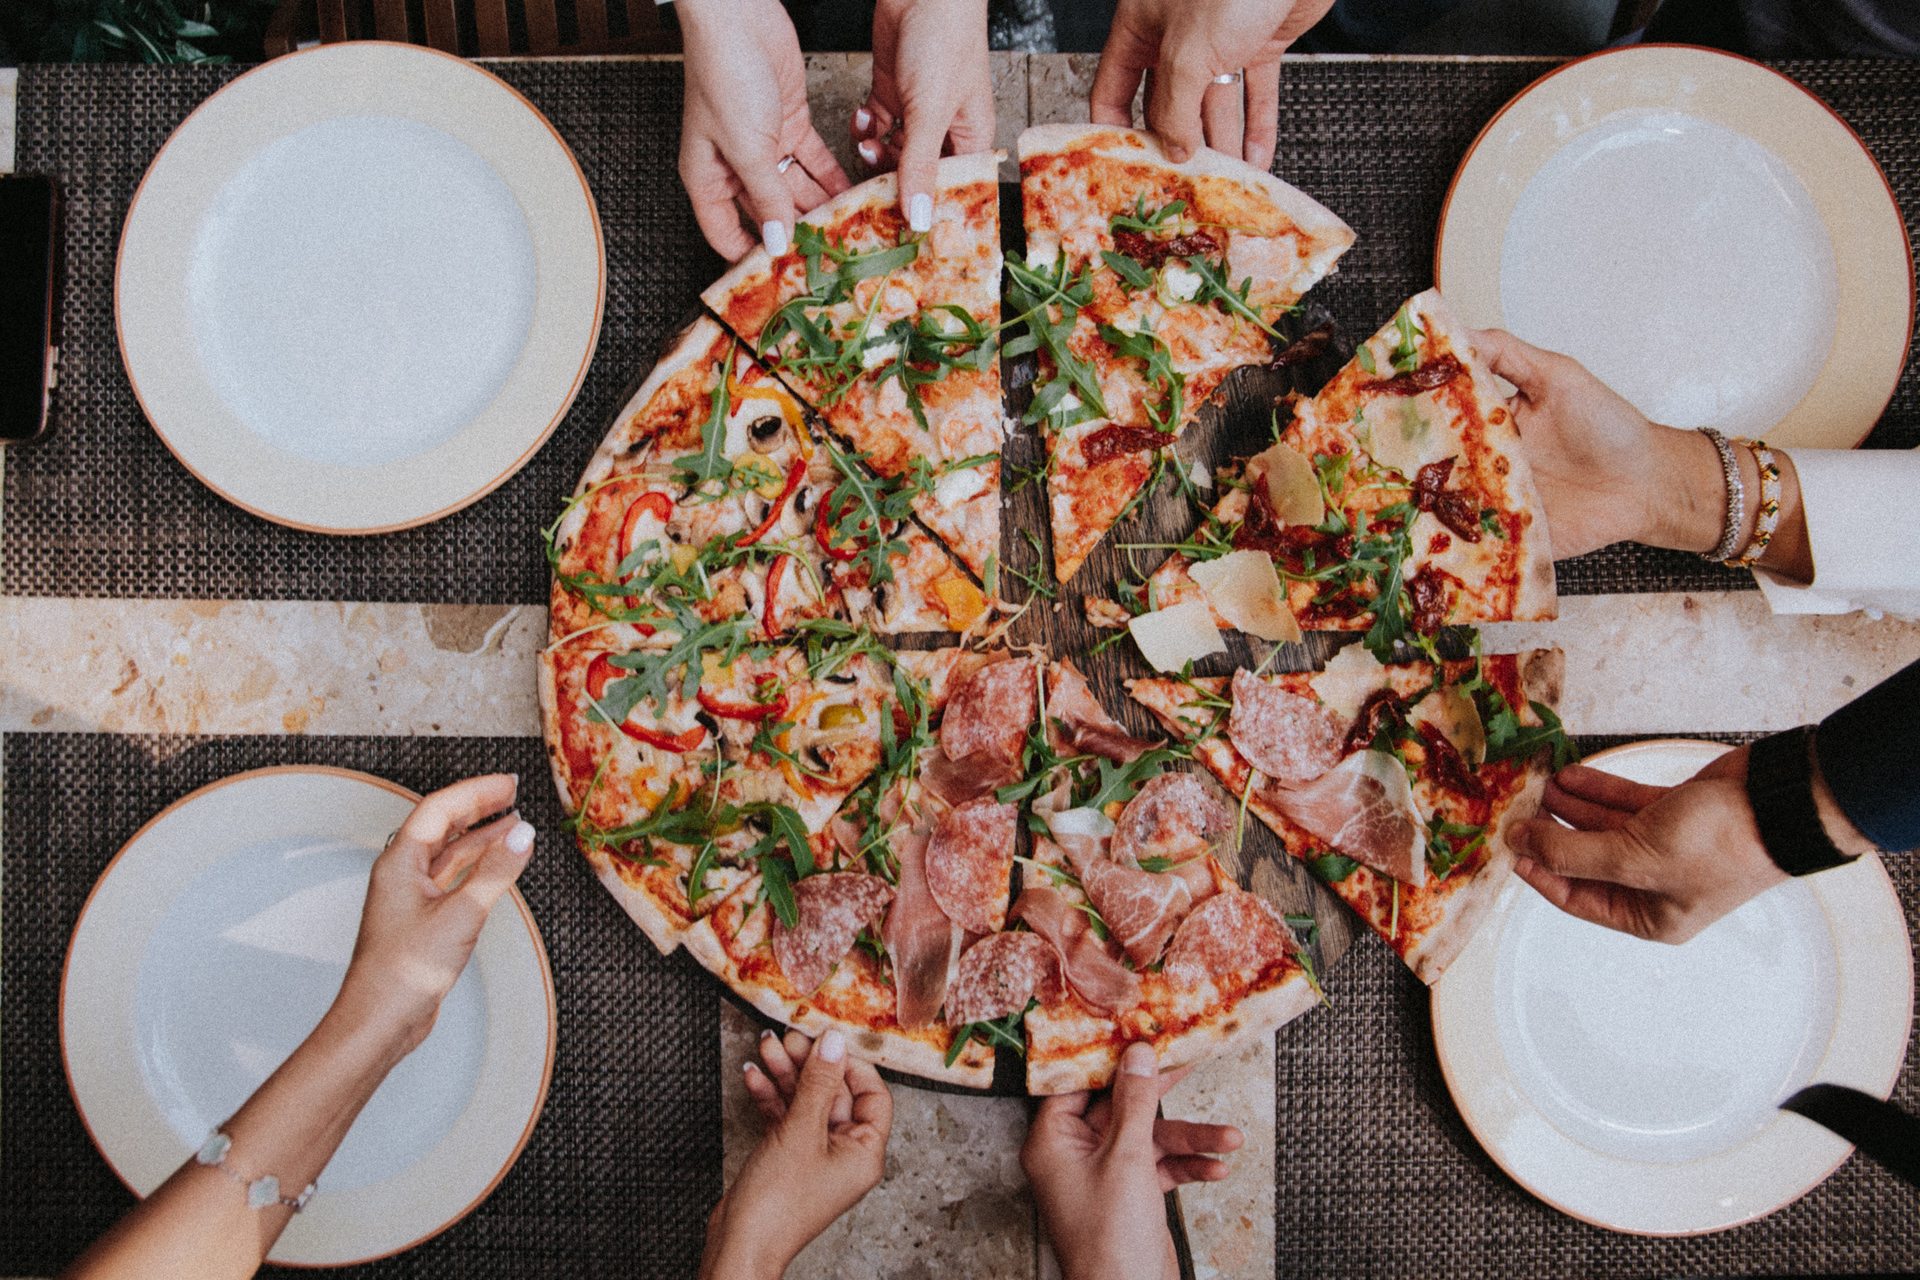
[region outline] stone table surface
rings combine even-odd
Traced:
[[[539,736],[534,660],[548,630],[544,608],[507,605],[0,598],[0,732]],[[1576,733],[1621,735],[1782,729],[1817,719],[1920,655],[1920,625],[1860,616],[1774,617],[1756,592],[1565,597],[1558,622],[1487,627],[1489,651],[1552,642],[1569,653],[1564,719]],[[956,1274],[1035,1278],[1054,1272],[1017,1158],[1028,1115],[1023,1100],[958,1097],[900,1087],[886,1181],[802,1256],[793,1276],[910,1279]],[[1276,1221],[1284,1231],[1286,1205],[1275,1205],[1273,1042],[1203,1065],[1165,1100],[1166,1115],[1237,1124],[1249,1134],[1227,1181],[1180,1192],[1197,1275],[1205,1280],[1272,1277]],[[1082,119],[1096,57],[994,53],[1000,145],[1008,148],[1027,123]],[[862,175],[842,122],[867,95],[868,55],[809,56],[808,89],[821,132],[855,178]],[[725,1169],[730,1179],[759,1133],[738,1072],[757,1034],[746,1017],[723,1005]],[[0,171],[10,166],[13,148],[13,74],[0,70]]]

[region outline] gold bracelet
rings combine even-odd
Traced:
[[[1781,495],[1781,472],[1773,454],[1764,441],[1740,438],[1736,442],[1747,447],[1752,453],[1760,474],[1760,500],[1754,535],[1740,556],[1727,560],[1728,567],[1747,568],[1758,562],[1766,551],[1779,522]]]

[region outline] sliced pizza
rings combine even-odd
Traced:
[[[702,295],[715,314],[811,403],[880,476],[912,482],[912,509],[982,579],[1000,546],[1000,459],[1005,436],[998,361],[1001,254],[995,153],[940,160],[931,231],[914,234],[900,217],[896,175],[886,174],[860,184],[800,218],[791,249],[776,257],[757,247]]]
[[[1565,664],[1560,650],[1536,650],[1457,662],[1380,665],[1363,646],[1344,649],[1324,672],[1263,676],[1242,669],[1230,678],[1153,678],[1129,682],[1130,692],[1189,747],[1203,765],[1372,927],[1424,982],[1433,983],[1465,945],[1493,904],[1515,860],[1506,836],[1513,822],[1535,816],[1547,776],[1573,752],[1555,714]]]
[[[1043,366],[1027,421],[1046,423],[1056,575],[1066,581],[1152,478],[1184,425],[1234,368],[1273,360],[1278,318],[1333,267],[1355,236],[1333,213],[1268,173],[1208,150],[1174,165],[1151,133],[1093,125],[1047,125],[1025,130],[1019,144],[1027,251],[1025,262],[1010,262],[1010,299],[1029,328],[1008,352],[1039,349]]]
[[[983,593],[908,516],[912,497],[901,482],[876,479],[819,435],[796,398],[714,321],[697,320],[659,362],[620,414],[586,470],[568,507],[547,534],[552,567],[551,628],[555,640],[593,633],[609,648],[633,648],[675,640],[682,606],[707,623],[745,616],[754,639],[774,639],[815,618],[836,616],[882,633],[968,629],[987,613]]]

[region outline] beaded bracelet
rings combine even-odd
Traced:
[[[1727,495],[1725,516],[1721,538],[1712,551],[1703,553],[1703,558],[1711,562],[1725,563],[1737,550],[1739,534],[1744,518],[1744,485],[1731,444],[1723,434],[1710,427],[1698,428],[1714,445],[1721,459]]]
[[[277,1204],[299,1213],[315,1191],[315,1185],[310,1182],[297,1198],[280,1197],[278,1179],[271,1174],[249,1181],[225,1164],[233,1140],[224,1131],[216,1129],[196,1153],[195,1160],[202,1165],[217,1169],[246,1189],[248,1208],[256,1210]]]
[[[1773,454],[1764,441],[1739,439],[1735,442],[1745,445],[1752,453],[1759,471],[1761,487],[1759,508],[1754,534],[1742,554],[1725,562],[1732,568],[1747,568],[1757,563],[1767,549],[1779,521],[1781,500],[1781,472]]]

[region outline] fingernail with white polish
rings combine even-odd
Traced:
[[[535,828],[529,823],[520,820],[510,831],[505,838],[506,847],[515,855],[527,853],[533,846],[536,833]]]
[[[817,1051],[822,1060],[831,1063],[838,1063],[844,1056],[846,1047],[844,1037],[838,1030],[830,1029],[821,1036],[817,1044]]]
[[[930,230],[932,221],[932,197],[925,192],[916,194],[910,199],[909,210],[909,226],[912,231],[924,233]]]
[[[1157,1073],[1157,1056],[1152,1046],[1143,1042],[1134,1042],[1126,1051],[1122,1059],[1122,1070],[1125,1074],[1144,1077],[1154,1077]]]
[[[870,165],[877,165],[880,159],[878,143],[871,140],[864,140],[858,144],[857,149],[863,161]]]
[[[872,116],[870,112],[863,108],[856,110],[853,121],[856,130],[864,132],[872,125]]]
[[[763,242],[769,254],[776,257],[785,253],[789,244],[788,232],[783,222],[774,219],[763,224],[762,229]]]

